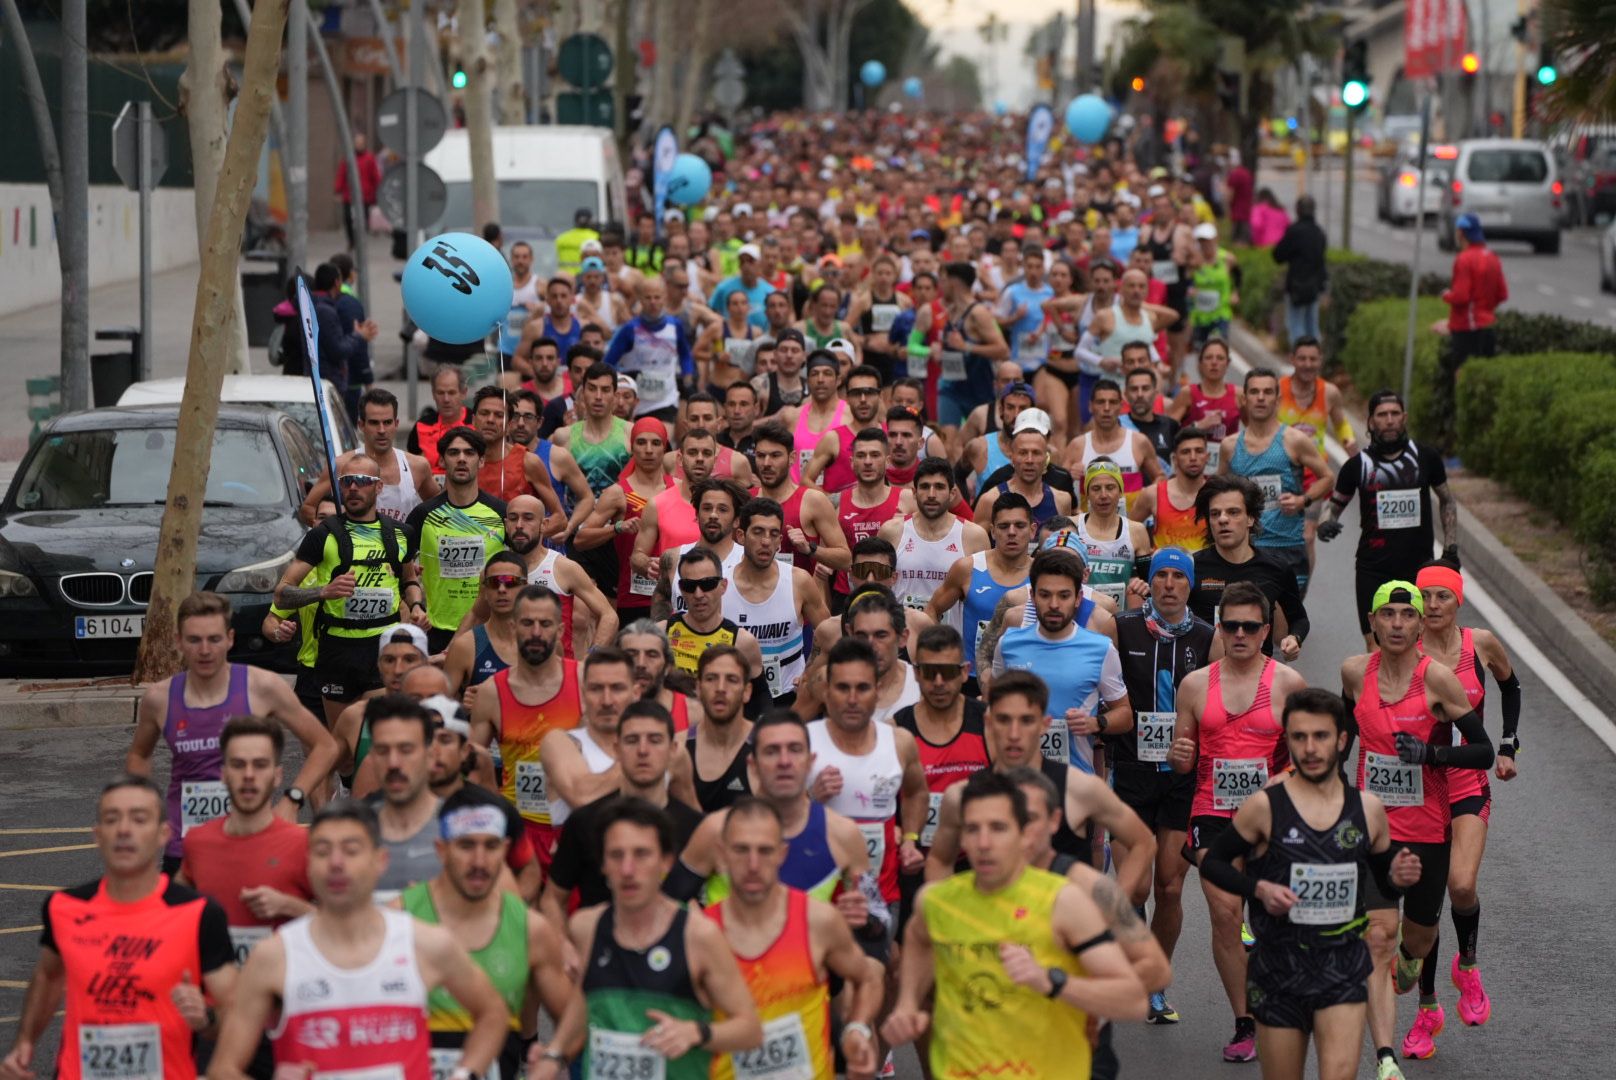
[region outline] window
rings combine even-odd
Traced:
[[[1470,182],[1542,184],[1548,177],[1548,163],[1545,153],[1532,149],[1482,149],[1473,153],[1469,165]]]
[[[166,500],[176,436],[175,428],[139,428],[62,432],[47,437],[32,456],[16,492],[16,510],[71,510],[162,505]],[[286,485],[279,466],[279,457],[270,432],[258,430],[219,429],[215,433],[204,506],[281,507],[287,503]],[[266,472],[265,461],[276,462],[273,472]]]

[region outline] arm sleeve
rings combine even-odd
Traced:
[[[625,324],[615,332],[609,342],[603,358],[604,362],[615,369],[619,368],[622,358],[628,353],[633,337],[631,325]]]
[[[330,532],[325,526],[317,526],[306,533],[299,545],[296,554],[296,560],[308,563],[312,566],[317,566],[323,562],[326,539]]]
[[[1231,823],[1218,836],[1202,858],[1199,869],[1203,878],[1225,892],[1248,899],[1255,898],[1258,880],[1233,866],[1233,860],[1245,857],[1252,849],[1252,845]]]
[[[1392,883],[1390,879],[1390,868],[1396,852],[1402,845],[1394,843],[1381,853],[1369,852],[1366,859],[1378,887],[1385,896],[1395,899],[1402,895],[1403,890]]]
[[[676,336],[680,370],[682,374],[693,377],[697,374],[693,359],[692,350],[689,337],[684,328],[683,324],[675,322]]]
[[[1508,679],[1499,683],[1502,703],[1503,739],[1508,740],[1516,738],[1521,707],[1521,686],[1518,678],[1513,671]]]
[[[1278,603],[1286,616],[1290,634],[1296,637],[1299,643],[1305,642],[1310,630],[1310,624],[1294,571],[1287,567],[1282,567],[1280,576],[1282,585]]]
[[[584,845],[583,828],[579,825],[580,815],[573,815],[563,826],[557,840],[549,872],[549,879],[562,888],[569,891],[577,886],[581,878],[581,871],[584,855],[582,849]]]
[[[696,898],[706,881],[681,859],[676,861],[672,870],[665,879],[662,886],[662,893],[674,899],[687,902]]]
[[[229,934],[227,917],[222,907],[214,900],[208,898],[205,902],[198,929],[198,948],[200,975],[234,964],[235,954]]]
[[[1454,725],[1466,739],[1466,744],[1461,746],[1439,745],[1433,747],[1432,762],[1445,767],[1473,769],[1486,769],[1492,766],[1495,756],[1493,747],[1486,733],[1482,719],[1478,712],[1471,710],[1454,721]]]
[[[1356,492],[1360,481],[1361,467],[1361,460],[1358,455],[1354,455],[1346,460],[1337,474],[1334,490],[1331,496],[1331,500],[1343,508],[1349,503]]]

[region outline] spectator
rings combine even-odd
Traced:
[[[1287,266],[1285,282],[1287,338],[1293,342],[1304,336],[1319,337],[1318,304],[1328,285],[1326,257],[1327,241],[1324,231],[1315,220],[1316,204],[1312,197],[1303,195],[1296,202],[1297,219],[1289,225],[1273,250],[1274,261]]]
[[[357,275],[354,259],[345,251],[332,256],[329,262],[336,267],[340,276],[341,288],[335,299],[335,305],[344,334],[352,334],[357,326],[367,322],[366,311],[355,290]],[[347,387],[345,391],[345,404],[351,420],[358,424],[359,398],[374,381],[369,345],[366,340],[350,364]]]
[[[377,193],[381,177],[381,171],[375,155],[368,149],[366,136],[362,133],[354,135],[353,142],[355,161],[358,169],[360,189],[364,212],[361,227],[368,227],[370,211],[377,203]],[[351,205],[352,200],[347,162],[344,158],[336,172],[334,191],[343,204],[343,222],[347,236],[349,249],[354,250],[356,242]]]
[[[1290,224],[1289,215],[1279,203],[1271,189],[1265,187],[1258,190],[1250,216],[1250,244],[1259,247],[1272,247],[1279,241]]]
[[[1449,360],[1455,371],[1470,357],[1490,357],[1496,354],[1495,324],[1497,307],[1508,299],[1508,290],[1499,258],[1485,243],[1484,233],[1476,214],[1460,214],[1454,223],[1458,252],[1454,260],[1450,287],[1441,295],[1451,312],[1440,328],[1451,336]]]
[[[1230,166],[1225,179],[1226,203],[1232,227],[1231,242],[1235,244],[1248,244],[1252,242],[1251,222],[1253,206],[1253,176],[1240,159],[1238,150],[1230,149]]]
[[[356,323],[350,331],[344,331],[337,298],[341,295],[342,276],[337,267],[329,263],[322,263],[316,268],[312,292],[318,328],[318,342],[321,377],[329,380],[345,397],[350,377],[368,353],[368,343],[376,337],[379,330],[377,324],[368,320]]]

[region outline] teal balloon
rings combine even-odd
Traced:
[[[667,181],[667,197],[669,202],[682,206],[689,206],[702,202],[712,186],[712,172],[706,161],[697,155],[684,153],[677,156]]]
[[[1010,106],[1005,102],[1000,100],[993,103],[993,111],[995,115],[1001,117],[1007,115]]]
[[[412,253],[402,274],[401,289],[404,308],[416,325],[430,337],[449,344],[465,344],[483,339],[504,320],[513,302],[513,280],[509,266],[499,251],[486,241],[471,234],[451,232],[429,239]]]
[[[1085,94],[1074,99],[1067,108],[1065,118],[1067,130],[1078,142],[1090,145],[1101,142],[1112,120],[1112,109],[1102,98],[1094,94]]]
[[[886,70],[884,64],[877,60],[869,60],[862,65],[860,73],[861,80],[866,87],[874,88],[882,84],[886,79]]]
[[[923,84],[921,79],[916,76],[911,76],[905,79],[903,86],[904,93],[909,97],[917,99],[921,97],[923,92]]]

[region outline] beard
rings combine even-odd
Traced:
[[[520,657],[524,662],[532,666],[541,666],[549,660],[555,651],[555,642],[541,638],[527,638],[520,642],[518,649]]]

